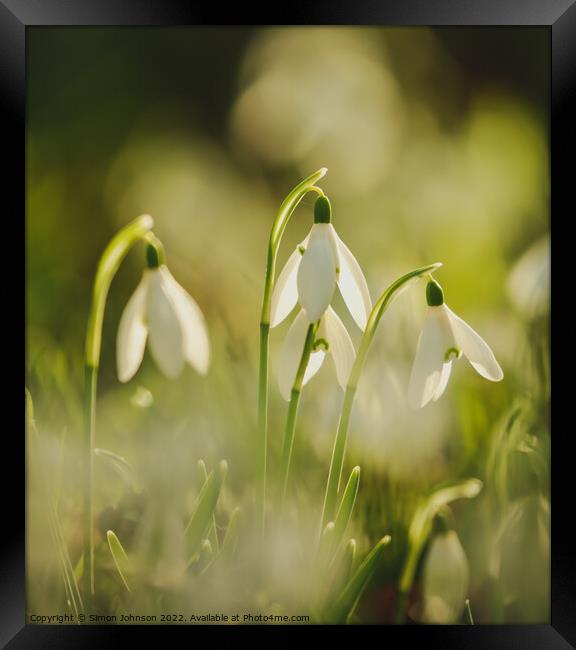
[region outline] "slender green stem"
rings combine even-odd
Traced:
[[[282,457],[281,480],[282,489],[281,498],[281,505],[283,506],[285,501],[287,490],[296,423],[298,408],[304,377],[314,344],[315,337],[318,327],[318,323],[314,323],[309,325],[307,332],[302,354],[291,392],[291,397],[288,410],[285,432]]]
[[[338,424],[337,432],[332,453],[323,510],[321,528],[323,530],[327,522],[333,519],[335,513],[337,498],[346,448],[347,442],[347,436],[353,403],[356,391],[356,386],[348,384],[346,388],[343,405]]]
[[[267,456],[268,418],[267,414],[268,408],[268,376],[269,364],[268,360],[269,352],[269,334],[270,328],[269,323],[260,322],[260,352],[259,375],[258,418],[259,444],[258,483],[257,494],[257,508],[258,524],[263,534],[264,529],[265,519],[266,490],[267,474]]]
[[[83,451],[84,465],[83,485],[84,507],[84,553],[83,586],[87,605],[91,606],[94,589],[94,537],[93,514],[93,462],[95,442],[95,430],[97,383],[101,346],[103,320],[108,292],[112,281],[123,259],[134,243],[144,238],[153,226],[153,219],[148,215],[143,215],[134,220],[115,235],[106,248],[100,259],[94,283],[91,306],[86,333],[84,401],[84,447]]]
[[[322,532],[328,522],[333,520],[336,508],[337,499],[340,488],[341,477],[347,443],[348,432],[353,403],[361,373],[365,364],[368,352],[381,317],[401,288],[406,287],[407,283],[424,275],[440,267],[442,263],[435,263],[414,270],[404,275],[391,284],[383,293],[374,306],[368,320],[346,388],[335,439],[327,482],[320,529]]]
[[[406,614],[405,612],[409,594],[403,590],[399,589],[396,596],[395,619],[395,623],[399,625],[403,624],[406,618]]]
[[[94,564],[93,497],[93,459],[95,443],[95,407],[97,387],[97,367],[85,364],[84,409],[85,432],[84,447],[85,461],[84,480],[84,564],[83,578],[85,598],[88,605],[91,605],[92,596],[94,592]]]
[[[267,461],[267,428],[269,349],[269,337],[271,300],[276,267],[276,260],[282,236],[289,220],[295,209],[307,192],[314,191],[323,196],[322,190],[313,185],[327,173],[327,168],[322,168],[299,183],[287,196],[280,207],[272,227],[268,247],[266,273],[260,323],[259,387],[258,396],[258,429],[259,445],[257,501],[256,505],[257,511],[258,524],[262,532],[264,532],[265,516]]]

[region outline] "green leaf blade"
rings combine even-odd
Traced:
[[[385,548],[390,542],[391,536],[387,535],[379,540],[355,572],[329,612],[330,621],[339,622],[349,621],[354,612],[359,601],[374,573],[381,558]]]
[[[209,528],[213,521],[213,515],[227,471],[227,463],[223,459],[217,469],[210,472],[199,495],[196,507],[185,530],[184,534],[187,554],[190,559],[198,549],[202,541],[207,535]]]
[[[130,572],[130,564],[129,559],[121,543],[116,535],[112,530],[107,530],[107,539],[110,551],[112,556],[118,573],[127,591],[130,593],[131,591],[127,578],[127,576]]]
[[[350,521],[358,492],[360,477],[360,467],[356,465],[351,472],[349,479],[345,488],[335,521],[335,527],[333,539],[333,550],[335,551],[343,539],[346,529]]]

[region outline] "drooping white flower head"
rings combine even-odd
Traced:
[[[432,279],[428,284],[426,291],[428,306],[424,325],[418,340],[417,349],[408,387],[408,404],[413,408],[422,408],[431,400],[436,401],[445,391],[452,368],[452,362],[464,355],[479,374],[490,381],[499,381],[503,379],[503,372],[488,344],[464,321],[451,311],[445,303],[441,287]]]
[[[315,203],[315,222],[308,235],[291,255],[278,277],[272,297],[270,326],[274,327],[283,321],[299,302],[309,322],[317,322],[326,311],[331,302],[337,284],[348,308],[355,321],[362,330],[365,328],[372,306],[368,287],[363,273],[353,254],[339,237],[331,223],[331,208],[327,197],[320,197]]]
[[[423,620],[430,623],[447,624],[458,622],[463,612],[469,583],[469,565],[462,545],[454,529],[436,534],[431,544],[425,562],[423,572],[423,601],[424,605]]]
[[[125,383],[132,378],[140,366],[143,358],[145,345],[148,339],[152,356],[160,369],[168,378],[176,378],[181,372],[186,361],[202,375],[207,373],[210,361],[210,346],[207,329],[204,317],[196,302],[175,280],[165,264],[161,263],[153,247],[149,245],[147,253],[149,263],[138,286],[128,302],[121,317],[117,337],[117,369],[119,380]]]
[[[303,386],[316,374],[322,365],[327,354],[333,359],[338,382],[343,389],[346,385],[355,359],[354,346],[344,325],[332,308],[328,307],[321,319],[314,345],[303,380]],[[290,401],[291,391],[300,361],[309,324],[306,314],[301,310],[290,327],[281,349],[279,357],[277,374],[280,391],[285,400]]]

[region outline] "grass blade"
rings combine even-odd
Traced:
[[[240,509],[238,506],[233,512],[228,523],[228,524],[222,545],[222,552],[232,555],[234,554],[236,549],[239,535],[239,525]]]
[[[200,575],[204,574],[209,568],[212,564],[215,558],[214,550],[211,543],[209,539],[204,539],[201,544],[198,565]]]
[[[219,544],[217,532],[216,521],[215,515],[213,512],[212,518],[212,522],[209,529],[208,539],[209,539],[214,552],[218,552],[219,548]],[[201,458],[198,462],[198,466],[204,485],[208,479],[208,474],[205,463]]]
[[[474,625],[474,621],[472,613],[469,599],[465,599],[465,608],[466,624],[473,625]]]
[[[64,585],[68,600],[77,617],[79,613],[84,611],[83,600],[78,586],[78,582],[74,573],[58,517],[52,504],[50,504],[49,522],[54,542],[57,548]]]
[[[200,493],[195,510],[184,532],[186,546],[188,558],[191,560],[194,554],[198,549],[202,541],[206,536],[209,528],[213,520],[213,515],[227,471],[227,465],[226,461],[222,460],[218,468],[210,473]]]
[[[95,448],[94,451],[95,457],[100,458],[107,461],[120,477],[130,487],[136,492],[140,492],[141,487],[136,477],[135,471],[126,459],[118,454],[103,448]]]
[[[83,574],[84,566],[84,558],[83,554],[81,554],[73,571],[73,574],[77,582],[80,582]]]
[[[43,467],[40,473],[40,479],[45,490],[46,497],[48,501],[48,516],[50,529],[57,552],[67,599],[76,615],[84,611],[84,605],[78,584],[78,580],[72,566],[68,549],[54,500],[47,471]],[[34,410],[32,396],[26,387],[26,414],[27,434],[29,438],[29,449],[34,451],[40,443],[40,437],[34,417]]]
[[[318,553],[319,567],[326,567],[329,562],[329,554],[334,544],[334,538],[335,526],[334,522],[328,522],[323,531],[320,541]]]
[[[111,530],[107,530],[107,536],[108,544],[117,570],[127,591],[131,593],[131,591],[126,575],[130,572],[129,559],[123,547],[115,533]]]
[[[318,600],[319,605],[317,609],[321,612],[325,611],[330,599],[331,594],[340,594],[351,577],[355,558],[356,550],[356,543],[354,539],[350,539],[346,545],[336,554],[331,564],[328,568],[328,575],[325,584],[320,584]],[[318,620],[325,620],[326,616],[321,615]]]
[[[336,622],[341,622],[348,621],[351,617],[378,564],[385,547],[390,541],[390,536],[386,535],[373,548],[353,575],[329,612],[329,620]]]
[[[341,579],[344,584],[348,580],[349,580],[354,564],[356,553],[356,547],[357,547],[355,539],[350,539],[344,548],[340,563],[339,572],[342,576]]]
[[[355,466],[351,473],[342,498],[334,524],[335,524],[333,539],[332,551],[335,551],[342,540],[351,517],[355,502],[358,490],[360,477],[360,466]]]

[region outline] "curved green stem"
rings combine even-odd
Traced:
[[[404,275],[391,284],[383,293],[374,306],[368,320],[346,388],[331,459],[324,501],[320,530],[324,530],[326,523],[333,520],[335,512],[347,442],[349,424],[354,400],[358,384],[367,356],[368,352],[381,317],[402,288],[406,288],[407,283],[424,275],[440,267],[442,263],[435,263],[414,270]]]
[[[275,274],[277,254],[282,236],[289,220],[293,212],[307,192],[314,191],[323,196],[322,190],[313,185],[327,173],[327,168],[322,168],[298,184],[287,196],[280,207],[272,227],[269,241],[264,291],[260,322],[259,388],[258,397],[258,424],[259,446],[257,504],[257,514],[260,530],[264,531],[267,463],[267,415],[268,401],[269,339],[271,299]]]
[[[91,305],[87,328],[85,354],[84,417],[84,481],[83,485],[84,503],[84,556],[83,585],[86,600],[90,603],[94,592],[94,542],[93,519],[93,462],[95,442],[95,412],[98,373],[101,347],[103,320],[107,296],[112,281],[123,259],[134,243],[144,238],[153,226],[153,218],[148,215],[142,215],[126,226],[115,235],[106,248],[100,259],[94,283]]]
[[[455,484],[438,489],[428,496],[417,508],[411,520],[408,530],[408,553],[401,572],[398,589],[397,610],[397,622],[401,623],[405,618],[405,607],[412,585],[421,554],[432,529],[432,523],[434,518],[443,508],[456,499],[467,498],[475,498],[480,492],[483,486],[481,480],[470,478],[459,482]]]
[[[287,490],[296,423],[298,408],[304,377],[313,347],[318,326],[318,322],[309,325],[307,332],[302,354],[291,392],[291,397],[288,410],[285,432],[282,457],[281,480],[282,491],[281,494],[281,505],[283,506],[285,501]]]

